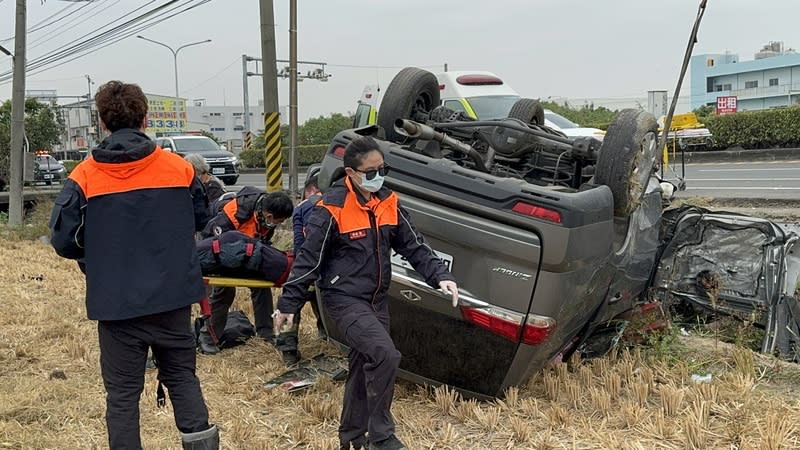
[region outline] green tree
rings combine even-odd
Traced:
[[[63,119],[57,107],[42,103],[32,98],[25,100],[25,129],[31,151],[42,149],[51,149],[53,145],[60,143],[64,130]],[[7,178],[9,167],[11,139],[11,101],[7,100],[0,105],[0,177]]]
[[[692,111],[697,115],[699,122],[704,122],[707,117],[715,114],[715,107],[708,105],[703,105]]]
[[[572,121],[584,127],[593,127],[605,129],[612,120],[617,111],[611,110],[605,107],[597,107],[593,104],[586,104],[578,108],[573,107],[565,102],[563,105],[553,102],[542,102],[543,107],[563,116]]]
[[[332,113],[329,117],[321,116],[308,120],[298,128],[298,145],[310,145],[329,144],[338,132],[352,127],[352,118],[340,113]]]

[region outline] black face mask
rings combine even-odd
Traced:
[[[266,229],[270,230],[274,228],[274,224],[268,223],[264,216],[263,203],[264,196],[262,195],[256,202],[255,212],[258,225],[260,229]]]

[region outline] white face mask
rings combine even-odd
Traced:
[[[366,174],[361,173],[361,179],[360,186],[365,190],[372,193],[377,192],[382,186],[384,181],[384,177],[377,173],[371,180],[366,180]]]

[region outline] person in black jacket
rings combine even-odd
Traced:
[[[207,224],[201,234],[203,238],[217,236],[227,231],[238,231],[265,244],[270,245],[276,227],[290,217],[294,207],[291,199],[285,192],[275,192],[267,193],[259,188],[245,186],[231,199],[219,207],[219,211]],[[253,306],[255,327],[257,336],[272,344],[277,344],[272,322],[273,300],[271,288],[250,288]],[[229,309],[235,299],[236,287],[214,287],[209,298],[212,310],[210,321],[216,336],[221,336],[225,327]],[[211,333],[206,328],[198,337],[201,352],[208,354],[219,353],[219,348],[211,337]],[[293,348],[278,348],[283,351],[296,350],[296,341]]]
[[[86,302],[88,318],[98,321],[101,372],[107,395],[106,419],[110,449],[140,449],[139,403],[144,384],[145,361],[149,347],[158,361],[159,379],[167,388],[184,448],[217,449],[219,445],[218,429],[208,423],[208,413],[195,371],[196,361],[195,342],[190,323],[191,305],[204,298],[204,288],[194,242],[194,232],[208,220],[202,188],[190,164],[177,155],[161,150],[144,132],[148,102],[139,86],[111,80],[99,88],[95,97],[102,127],[112,133],[91,154],[73,170],[58,196],[50,219],[51,243],[60,256],[77,260],[86,278]]]
[[[191,163],[195,171],[195,175],[199,178],[205,190],[209,205],[213,205],[226,191],[221,181],[210,173],[210,167],[208,163],[202,155],[197,153],[189,153],[184,158]],[[214,212],[212,211],[211,215],[213,216]]]
[[[294,318],[306,300],[308,287],[316,280],[326,313],[335,323],[350,349],[348,374],[339,429],[341,449],[364,448],[369,437],[369,448],[398,450],[406,448],[395,435],[395,426],[390,410],[395,379],[401,356],[390,338],[387,294],[392,274],[390,258],[393,249],[408,260],[430,286],[439,288],[451,298],[455,308],[459,291],[453,277],[416,229],[407,211],[401,206],[397,195],[381,184],[389,169],[375,140],[369,137],[359,137],[346,146],[343,161],[346,177],[333,185],[314,209],[306,227],[306,239],[297,255],[277,306],[275,321],[276,328],[291,326]]]

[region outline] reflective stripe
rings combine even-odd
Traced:
[[[329,224],[324,237],[319,253],[318,260],[315,266],[310,270],[304,274],[296,277],[296,278],[288,280],[284,283],[284,286],[297,282],[301,280],[317,270],[321,264],[322,260],[325,250],[326,244],[330,235],[331,230],[334,220],[332,216],[329,220]]]

